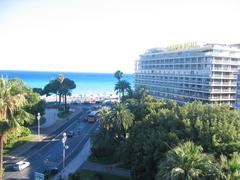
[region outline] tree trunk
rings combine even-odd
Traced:
[[[65,113],[67,110],[67,94],[65,94]]]
[[[125,94],[123,89],[122,94],[121,101],[123,102]]]
[[[3,136],[4,135],[0,134],[0,180],[2,180],[3,172]]]
[[[61,94],[59,94],[59,106],[61,103]]]

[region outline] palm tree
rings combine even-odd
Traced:
[[[119,82],[115,85],[115,89],[116,93],[120,95],[121,93],[121,98],[123,101],[124,95],[125,97],[125,92],[129,92],[129,91],[131,88],[130,83],[125,80],[122,80],[118,81]]]
[[[119,81],[120,81],[123,75],[123,72],[122,72],[119,70],[114,73],[114,77]]]
[[[121,140],[126,139],[128,130],[131,126],[133,124],[134,116],[127,107],[126,105],[119,103],[121,104],[117,104],[113,109],[111,114],[112,118],[112,122],[115,129],[118,135],[116,138]]]
[[[233,152],[231,159],[229,159],[225,156],[221,155],[220,160],[220,172],[221,172],[224,179],[229,180],[236,180],[240,179],[240,154],[236,152],[234,154]]]
[[[16,91],[16,87],[20,86],[19,85],[17,81],[12,81],[1,78],[0,79],[0,174],[0,180],[2,180],[3,168],[2,170],[3,156],[3,138],[5,133],[9,130],[13,128],[18,126],[18,122],[17,121],[14,117],[14,113],[19,110],[22,106],[23,107],[26,101],[24,93],[21,91]]]
[[[193,144],[195,143],[190,142],[186,142],[169,151],[167,154],[166,160],[160,163],[159,167],[159,171],[156,178],[157,180],[160,179],[173,180],[171,179],[184,180],[190,180],[199,178],[204,176],[209,178],[212,177],[216,176],[216,167],[214,166],[212,156],[202,153],[203,150],[201,146],[197,146]]]

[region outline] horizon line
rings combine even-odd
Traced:
[[[65,71],[65,70],[63,71],[59,70],[60,71],[54,70],[24,70],[8,69],[0,69],[0,71],[13,71],[28,72],[54,72],[58,73],[56,72],[63,73],[90,73],[105,74],[114,74],[117,70],[113,72],[98,72],[84,71],[80,72],[82,71]],[[124,73],[122,70],[123,74],[134,74],[134,72],[128,72]]]

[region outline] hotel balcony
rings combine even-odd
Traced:
[[[212,71],[225,72],[237,72],[237,69],[227,68],[212,68]]]
[[[214,82],[210,83],[210,86],[231,86],[236,87],[237,85],[237,83],[227,82]]]
[[[231,90],[225,89],[227,90],[223,89],[219,89],[221,90],[215,89],[213,89],[209,91],[211,94],[217,94],[215,93],[219,94],[223,93],[221,94],[235,94],[236,92],[236,90]]]
[[[236,75],[212,75],[211,78],[214,79],[236,79],[237,78]]]
[[[217,64],[221,65],[219,64],[228,65],[237,65],[235,66],[239,65],[239,63],[234,61],[226,60],[218,60],[214,59],[212,62],[212,64]]]

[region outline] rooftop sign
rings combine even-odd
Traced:
[[[188,42],[190,43],[179,44],[168,46],[166,49],[170,51],[174,51],[185,50],[195,48],[199,48],[200,46],[196,43],[198,42]]]

